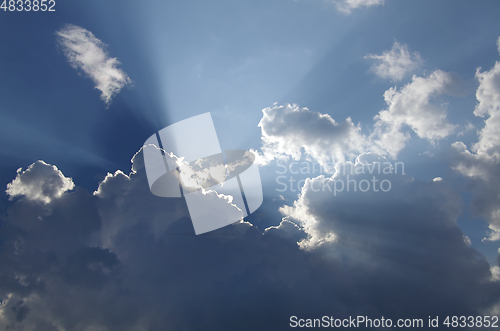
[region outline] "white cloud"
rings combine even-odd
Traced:
[[[8,184],[6,192],[11,199],[18,196],[24,196],[28,199],[34,201],[40,201],[46,203],[50,203],[51,199],[60,197],[65,192],[74,188],[74,184],[71,178],[65,177],[59,169],[42,161],[37,161],[29,166],[24,172],[22,168],[18,169],[16,178],[12,182]]]
[[[498,37],[497,44],[497,48],[500,55],[500,37]]]
[[[479,84],[476,94],[477,104],[474,111],[476,116],[485,118],[484,126],[478,133],[479,139],[470,149],[462,142],[456,142],[452,145],[456,153],[454,168],[475,182],[476,188],[475,196],[472,202],[476,210],[489,221],[489,226],[492,232],[487,239],[492,240],[500,240],[500,210],[499,206],[500,200],[499,196],[500,178],[500,133],[498,129],[500,125],[500,62],[496,62],[494,67],[487,71],[481,72],[480,67],[475,74]]]
[[[118,67],[120,63],[116,58],[109,57],[105,51],[105,44],[86,29],[73,25],[68,25],[56,32],[60,44],[70,64],[76,69],[80,69],[89,77],[93,80],[96,85],[96,89],[101,90],[101,99],[109,105],[112,99],[123,87],[131,82],[126,73]]]
[[[336,6],[339,11],[345,14],[350,14],[353,9],[356,9],[362,7],[368,7],[382,5],[384,4],[384,0],[338,0],[336,1],[335,2]]]
[[[394,157],[403,148],[410,137],[409,133],[402,130],[408,125],[420,138],[426,139],[433,143],[438,140],[447,137],[455,130],[456,125],[450,124],[447,118],[446,104],[437,105],[431,102],[432,99],[443,94],[453,94],[457,79],[452,74],[437,70],[427,77],[421,77],[413,76],[412,81],[399,90],[391,88],[384,93],[384,98],[389,109],[380,111],[376,118],[375,128],[372,138],[382,151],[386,151]]]
[[[496,159],[500,158],[500,136],[498,133],[498,129],[500,122],[500,62],[496,62],[495,66],[490,70],[482,73],[479,68],[476,73],[476,77],[480,84],[477,90],[476,95],[478,102],[474,111],[474,115],[481,117],[488,117],[485,121],[485,127],[481,130],[479,140],[474,146],[473,150],[478,154],[487,155]]]
[[[274,106],[263,109],[263,117],[259,123],[262,133],[264,159],[271,160],[282,157],[291,157],[299,160],[302,156],[311,157],[317,160],[327,169],[337,162],[356,157],[364,148],[366,138],[361,133],[360,127],[353,124],[352,120],[348,118],[342,122],[337,122],[329,115],[311,111],[306,108],[299,108],[296,104],[281,106]]]
[[[414,70],[421,63],[421,59],[419,53],[415,52],[412,55],[408,50],[408,45],[402,45],[396,41],[395,41],[391,50],[383,52],[381,55],[368,54],[364,58],[374,60],[374,63],[370,69],[378,76],[385,79],[389,79],[394,82],[401,81],[406,74]]]
[[[334,164],[339,161],[352,160],[361,153],[368,151],[391,156],[395,158],[410,138],[410,129],[420,138],[428,140],[432,144],[452,134],[458,126],[448,122],[447,111],[448,102],[437,103],[441,95],[460,95],[461,81],[456,75],[437,70],[424,77],[413,76],[412,81],[399,89],[395,87],[388,89],[383,95],[388,108],[381,111],[374,118],[375,122],[368,137],[363,134],[360,124],[355,125],[349,117],[343,122],[336,122],[330,115],[312,111],[295,105],[274,106],[263,109],[263,117],[259,123],[262,133],[262,154],[255,153],[257,163],[264,165],[275,159],[290,157],[297,160],[303,157],[317,160],[327,171],[332,170]]]

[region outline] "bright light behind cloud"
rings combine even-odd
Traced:
[[[11,13],[0,24],[6,33],[0,51],[3,93],[0,115],[3,147],[4,195],[0,203],[0,330],[85,330],[104,331],[167,330],[270,331],[292,329],[291,317],[312,318],[392,320],[394,329],[400,317],[423,321],[422,329],[428,328],[428,318],[440,317],[437,329],[445,329],[445,316],[472,316],[490,320],[500,312],[500,273],[498,251],[500,235],[500,83],[499,24],[493,3],[454,5],[453,0],[430,2],[368,0],[276,1],[251,2],[245,1],[179,1],[127,3],[77,0],[57,3],[57,13]],[[213,112],[213,139],[203,132],[204,125],[181,128],[169,140],[160,128],[205,112]],[[218,224],[226,218],[236,222],[199,236],[195,224]],[[74,85],[65,81],[68,72],[88,85],[88,93],[75,93]],[[259,160],[261,177],[243,177],[243,171]],[[262,188],[263,205],[253,213],[254,187]],[[129,83],[132,76],[136,87],[102,112]],[[183,145],[196,147],[196,157],[169,148]],[[257,159],[233,157],[252,148],[257,149]],[[152,170],[164,176],[163,181],[150,181]],[[206,141],[217,141],[218,150],[206,148]],[[156,144],[140,145],[151,136]],[[90,156],[105,155],[107,162]],[[155,163],[148,147],[154,147]]]
[[[366,137],[360,133],[361,129],[348,118],[344,121],[338,123],[329,115],[311,111],[306,108],[300,108],[296,105],[286,105],[269,107],[263,110],[263,117],[259,123],[262,133],[264,158],[270,160],[282,157],[291,157],[298,160],[303,152],[317,160],[327,169],[331,169],[336,162],[357,156],[364,148]]]
[[[56,32],[58,40],[70,64],[76,69],[80,69],[89,77],[93,80],[96,85],[95,88],[101,91],[101,99],[109,105],[113,97],[126,85],[132,82],[124,71],[118,68],[120,63],[116,58],[112,58],[107,55],[105,51],[105,44],[86,29],[73,25],[68,25]]]
[[[30,165],[25,171],[20,168],[15,179],[7,185],[6,193],[9,195],[10,199],[19,196],[25,196],[27,200],[40,201],[46,203],[50,203],[51,199],[59,197],[65,192],[74,188],[74,184],[71,178],[66,178],[56,166],[50,165],[42,161],[38,161]]]

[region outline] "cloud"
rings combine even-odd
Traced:
[[[350,14],[354,8],[355,9],[362,7],[367,7],[383,5],[384,4],[384,0],[339,0],[335,1],[336,6],[339,11],[345,14]]]
[[[361,128],[355,125],[350,118],[338,123],[329,115],[311,111],[306,108],[300,108],[296,105],[287,104],[283,106],[274,106],[263,109],[263,116],[259,124],[262,132],[263,148],[263,157],[267,161],[282,157],[291,157],[297,160],[303,156],[312,157],[317,160],[327,169],[338,161],[353,157],[363,150],[366,138],[361,132]]]
[[[425,139],[433,144],[453,133],[457,127],[449,122],[447,116],[447,103],[436,104],[435,99],[443,95],[458,95],[459,78],[452,74],[437,70],[426,77],[413,77],[411,82],[400,89],[390,88],[383,95],[388,108],[381,111],[374,118],[375,122],[368,137],[363,134],[360,125],[355,125],[349,117],[343,122],[336,122],[330,115],[312,111],[294,104],[270,107],[263,109],[263,116],[259,124],[262,134],[262,154],[258,154],[257,161],[263,165],[273,160],[290,157],[297,160],[303,157],[315,159],[328,171],[333,171],[333,165],[339,161],[352,160],[361,153],[369,151],[395,157],[405,146],[411,136],[407,129],[412,130],[420,138]]]
[[[409,133],[403,131],[404,127],[408,127],[416,133],[418,137],[428,140],[433,143],[448,136],[455,130],[456,126],[450,123],[447,118],[447,103],[435,105],[431,100],[444,94],[452,95],[456,93],[458,78],[451,74],[437,69],[427,77],[421,77],[413,76],[412,81],[399,90],[391,88],[384,93],[384,98],[388,108],[379,112],[375,119],[374,131],[371,137],[382,151],[386,151],[394,157],[403,148],[410,137]]]
[[[454,280],[459,282],[475,279],[484,279],[497,284],[489,269],[488,263],[473,249],[456,224],[456,220],[461,212],[461,198],[445,180],[422,182],[400,173],[394,167],[392,172],[377,170],[379,163],[383,170],[388,160],[383,157],[372,154],[363,154],[354,162],[338,163],[336,173],[330,177],[322,175],[307,180],[297,200],[290,206],[286,206],[281,209],[287,221],[294,222],[307,233],[307,237],[299,242],[301,249],[319,254],[343,266],[362,269],[371,274],[380,272],[382,268],[388,282],[426,280],[430,281],[414,299],[418,301],[434,292],[433,298],[442,298],[443,289],[433,288],[435,279],[450,279],[441,284],[455,288]],[[478,293],[469,289],[467,293],[453,290],[447,294],[460,300],[473,297]],[[361,296],[366,291],[371,292],[372,288],[363,288]],[[396,300],[391,303],[397,305],[402,301]],[[411,312],[418,316],[418,309]],[[475,288],[484,294],[484,289]],[[433,306],[437,303],[427,302]]]
[[[309,236],[299,244],[306,249],[312,249],[324,245],[343,242],[348,237],[350,242],[355,237],[359,246],[362,241],[381,241],[378,245],[383,245],[383,237],[390,234],[379,233],[370,235],[370,231],[380,227],[384,230],[406,231],[406,227],[419,226],[413,223],[420,217],[414,211],[406,210],[403,218],[397,206],[408,204],[406,208],[418,208],[417,206],[425,205],[429,207],[428,212],[436,214],[419,221],[421,226],[438,226],[439,223],[456,226],[455,221],[461,210],[460,199],[444,184],[439,181],[432,181],[428,183],[419,182],[404,173],[404,165],[392,163],[381,155],[370,153],[360,154],[354,162],[339,162],[336,166],[336,171],[331,177],[322,175],[307,180],[299,196],[292,206],[285,206],[281,210],[288,220],[295,220]],[[387,244],[393,245],[400,238],[392,238]],[[357,205],[365,205],[366,209],[356,209]],[[347,246],[355,243],[344,242]],[[395,211],[393,216],[386,215]]]
[[[11,203],[2,223],[0,290],[4,304],[0,306],[0,328],[15,330],[163,330],[167,329],[276,330],[288,328],[290,315],[306,318],[326,315],[338,318],[360,315],[372,317],[398,318],[410,310],[413,318],[447,314],[478,315],[498,302],[500,284],[493,280],[489,264],[472,248],[467,245],[455,221],[460,209],[459,197],[443,182],[417,182],[406,175],[384,174],[381,178],[392,180],[390,192],[352,192],[334,195],[330,192],[313,190],[315,184],[346,177],[339,175],[309,179],[296,203],[285,212],[287,218],[277,226],[261,231],[248,222],[240,222],[205,235],[195,236],[184,199],[161,199],[150,193],[140,152],[133,159],[133,170],[129,175],[119,172],[108,175],[94,195],[77,187],[44,204],[35,203],[29,196],[22,196]],[[39,193],[57,172],[50,166],[49,172],[33,171],[32,188]],[[385,159],[372,155],[363,155],[356,160],[358,165]],[[356,174],[354,179],[369,178],[367,174]]]
[[[266,162],[281,158],[313,158],[328,167],[335,163],[334,174],[307,179],[296,201],[280,210],[285,218],[266,220],[265,224],[279,224],[262,231],[249,222],[238,222],[208,234],[195,236],[185,200],[180,198],[163,199],[150,193],[141,151],[132,158],[132,173],[109,173],[92,195],[76,186],[55,167],[39,161],[18,173],[5,192],[13,199],[2,221],[0,291],[5,304],[0,306],[0,328],[46,330],[60,329],[77,330],[162,330],[166,329],[275,330],[287,328],[290,316],[330,316],[334,311],[337,318],[360,315],[372,317],[398,318],[411,310],[412,317],[425,319],[430,315],[479,315],[497,308],[500,295],[498,272],[473,248],[455,222],[462,209],[460,196],[440,176],[428,182],[419,181],[390,167],[388,172],[374,166],[390,162],[383,155],[362,152],[378,149],[393,156],[404,146],[409,135],[403,128],[408,127],[421,138],[434,142],[449,135],[456,128],[446,119],[446,107],[434,104],[437,96],[454,93],[456,77],[438,70],[427,77],[416,77],[400,90],[390,89],[384,95],[388,108],[377,115],[373,133],[367,138],[349,118],[339,123],[330,116],[293,105],[275,106],[264,109],[260,126],[264,145],[261,159]],[[480,82],[476,115],[491,118],[498,113],[497,69],[476,73]],[[494,130],[485,130],[473,153],[464,148],[458,155],[463,171],[470,171],[469,163],[494,171],[500,167],[495,163],[478,163],[476,154],[493,161],[497,151]],[[499,186],[491,180],[491,192]],[[335,191],[341,180],[344,190]],[[349,192],[345,186],[353,185]]]
[[[118,68],[120,62],[115,58],[109,57],[105,50],[105,44],[94,36],[91,32],[83,28],[71,24],[64,27],[64,28],[56,32],[58,38],[58,42],[62,48],[65,55],[70,64],[76,69],[81,69],[87,76],[93,80],[96,85],[95,88],[101,91],[101,99],[109,105],[113,97],[126,85],[132,82],[124,71]]]
[[[407,44],[403,45],[395,41],[391,50],[383,52],[381,55],[367,54],[364,59],[371,59],[375,61],[371,68],[371,70],[378,76],[385,79],[389,79],[394,82],[401,81],[406,74],[414,70],[422,62],[419,53],[415,52],[411,54],[409,53]]]
[[[12,200],[14,197],[23,196],[30,201],[40,201],[44,203],[50,203],[51,199],[60,197],[65,192],[74,188],[74,184],[71,178],[65,177],[59,169],[42,161],[37,161],[31,165],[23,172],[21,167],[18,169],[16,178],[12,182],[8,184],[6,192]]]
[[[500,125],[500,62],[496,62],[494,67],[487,71],[482,72],[480,67],[475,74],[479,84],[476,94],[477,104],[474,111],[476,116],[485,118],[483,127],[478,133],[478,141],[469,148],[462,142],[455,142],[452,146],[455,153],[453,161],[455,169],[471,179],[474,184],[475,195],[472,201],[474,208],[489,221],[492,232],[488,239],[493,240],[500,240],[500,210],[498,206],[500,202],[499,194],[500,180],[500,135],[498,129]]]

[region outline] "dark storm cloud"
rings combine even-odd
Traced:
[[[27,195],[14,201],[3,221],[3,243],[0,259],[1,292],[6,303],[1,306],[1,325],[13,329],[51,330],[59,328],[65,330],[275,330],[288,329],[290,315],[306,318],[319,318],[324,315],[339,317],[366,315],[376,318],[425,318],[429,315],[462,314],[476,315],[493,307],[499,297],[499,283],[491,279],[490,265],[476,251],[468,246],[455,222],[461,203],[444,182],[421,183],[401,175],[392,175],[394,189],[385,196],[360,192],[347,195],[304,191],[294,207],[302,216],[293,215],[298,225],[286,221],[263,232],[248,223],[238,223],[201,236],[195,236],[184,200],[156,198],[149,191],[140,152],[134,159],[134,172],[129,175],[118,172],[107,177],[93,195],[79,188],[65,192],[46,203]],[[337,241],[321,240],[314,245],[298,246],[296,241],[327,237],[332,232]],[[32,172],[31,176],[64,176],[53,169],[51,174]]]

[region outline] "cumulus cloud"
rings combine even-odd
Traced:
[[[353,9],[355,9],[363,7],[367,7],[383,5],[384,4],[384,0],[339,0],[335,1],[336,6],[339,11],[345,14],[349,14],[351,13]]]
[[[262,133],[264,160],[267,161],[282,157],[291,157],[298,160],[303,156],[313,157],[327,169],[331,169],[333,164],[341,160],[354,157],[363,150],[366,138],[361,132],[361,128],[355,125],[350,118],[338,123],[329,115],[311,111],[306,108],[299,108],[296,104],[281,106],[274,106],[263,109],[263,117],[259,123]]]
[[[374,317],[398,318],[411,310],[413,318],[426,318],[430,315],[479,315],[497,308],[500,295],[498,272],[473,248],[455,222],[462,209],[460,196],[439,176],[428,182],[415,180],[382,155],[364,152],[375,148],[393,155],[403,148],[407,138],[406,125],[421,138],[434,142],[449,135],[455,127],[446,119],[446,108],[433,103],[438,96],[453,93],[455,77],[438,70],[427,77],[416,77],[401,90],[389,89],[385,95],[388,108],[375,117],[375,130],[369,138],[349,119],[338,123],[330,116],[293,105],[275,106],[264,109],[260,126],[264,145],[261,159],[265,162],[281,158],[311,158],[328,167],[335,164],[332,174],[307,179],[296,201],[279,209],[285,218],[265,220],[278,225],[261,230],[249,222],[239,222],[203,235],[195,236],[186,201],[181,198],[164,199],[150,193],[141,151],[132,158],[132,173],[117,172],[107,175],[93,195],[76,186],[55,167],[39,161],[18,173],[5,192],[13,199],[2,221],[0,291],[4,304],[0,306],[0,328],[44,330],[162,330],[166,329],[277,330],[288,328],[290,316],[311,317],[335,314],[338,318],[359,315]],[[499,110],[495,81],[497,76],[491,72],[477,72],[480,85],[476,114],[490,120]],[[492,171],[499,168],[495,162],[480,164],[477,154],[496,161],[496,141],[491,130],[480,137],[490,137],[472,151],[465,149],[456,154],[463,172],[472,171],[468,165],[480,165]],[[499,186],[492,182],[491,191]]]
[[[323,175],[307,180],[299,196],[292,206],[285,206],[281,210],[286,220],[298,224],[307,233],[307,237],[299,242],[300,246],[307,251],[320,254],[345,266],[359,266],[363,269],[376,272],[382,265],[388,278],[399,283],[402,278],[413,281],[430,277],[447,278],[450,272],[460,275],[460,282],[469,279],[488,279],[494,282],[487,262],[472,248],[457,226],[456,220],[461,211],[461,199],[445,181],[421,182],[397,171],[395,166],[392,171],[377,170],[379,166],[384,169],[389,162],[382,156],[371,154],[363,154],[354,162],[339,163],[335,174],[330,177]],[[473,290],[466,293],[456,293],[456,297],[477,295]],[[393,278],[393,272],[397,273],[401,278]],[[430,288],[424,287],[423,291],[429,294]],[[435,288],[436,293],[442,293],[443,289]],[[442,298],[441,294],[433,296]],[[412,275],[407,267],[413,270]]]
[[[484,127],[478,132],[479,140],[469,148],[462,142],[456,142],[452,145],[455,152],[454,168],[472,180],[475,186],[475,197],[472,202],[476,210],[484,217],[489,220],[491,231],[490,240],[500,240],[500,210],[497,206],[500,202],[498,186],[500,188],[500,135],[498,129],[500,125],[500,62],[496,62],[494,67],[487,71],[477,70],[476,75],[479,85],[476,94],[477,104],[473,113],[479,117],[485,118]]]
[[[66,178],[58,168],[42,161],[38,161],[30,165],[24,172],[21,167],[18,169],[16,178],[12,182],[8,184],[6,192],[9,196],[12,199],[19,196],[24,196],[29,200],[36,201],[40,201],[44,203],[50,203],[51,199],[60,197],[65,192],[74,188],[74,184],[71,178]]]
[[[113,97],[126,85],[132,82],[124,71],[119,68],[120,62],[115,58],[109,57],[105,50],[105,44],[86,29],[71,24],[64,27],[64,28],[56,32],[60,46],[61,46],[66,57],[70,64],[76,69],[82,70],[87,76],[93,80],[96,85],[95,88],[101,91],[101,99],[109,105]]]
[[[343,235],[343,231],[336,226],[337,222],[346,225],[349,214],[356,215],[366,211],[347,210],[358,204],[360,199],[364,201],[373,200],[369,205],[376,209],[394,199],[402,194],[401,187],[413,182],[412,178],[404,174],[404,166],[393,164],[384,156],[373,153],[365,153],[358,156],[354,162],[347,161],[336,163],[335,172],[332,176],[321,175],[317,177],[307,179],[298,198],[292,206],[286,206],[280,209],[288,220],[295,220],[309,236],[300,242],[301,247],[308,249],[315,248],[325,244],[338,242],[339,238]],[[344,204],[343,212],[338,211],[331,215],[329,214],[331,207],[335,209]],[[362,217],[359,218],[353,228],[358,227]],[[368,217],[364,222],[374,222],[372,217]],[[327,208],[328,204],[332,205]],[[363,227],[358,230],[362,231]]]
[[[371,68],[372,71],[378,76],[385,79],[389,79],[394,82],[401,81],[406,74],[414,70],[422,61],[418,52],[410,53],[406,44],[403,45],[395,41],[391,50],[383,52],[381,55],[367,54],[364,59],[370,59],[374,62]]]
[[[36,204],[27,196],[22,196],[11,203],[2,224],[0,291],[4,304],[0,306],[0,328],[15,330],[163,330],[167,329],[276,330],[288,328],[290,316],[331,316],[342,318],[354,315],[367,315],[372,317],[399,318],[403,312],[412,311],[412,318],[446,314],[475,315],[497,303],[500,291],[499,283],[493,280],[489,264],[472,248],[467,245],[455,222],[459,207],[458,198],[443,182],[421,183],[399,174],[386,174],[384,178],[392,180],[393,190],[379,195],[358,191],[349,193],[355,199],[346,199],[347,195],[315,191],[313,182],[331,181],[330,177],[314,178],[305,185],[300,198],[286,213],[288,219],[262,232],[248,222],[237,223],[205,235],[195,236],[184,199],[164,199],[150,194],[141,153],[133,158],[133,171],[128,175],[121,172],[108,175],[94,195],[79,188],[68,190],[45,204]],[[43,191],[46,175],[53,176],[52,172],[36,172],[33,189]],[[356,161],[358,165],[385,159],[365,154]],[[323,242],[316,245],[303,245],[315,239]],[[356,174],[358,180],[367,174]]]
[[[375,122],[368,137],[362,133],[360,124],[355,125],[350,118],[340,122],[335,121],[330,115],[301,108],[295,104],[276,105],[263,109],[263,116],[259,124],[262,134],[262,154],[257,154],[257,163],[266,164],[273,160],[290,157],[296,160],[304,157],[316,160],[328,171],[332,171],[335,163],[339,161],[353,160],[361,153],[368,151],[389,155],[395,158],[411,137],[410,129],[420,138],[428,140],[432,145],[456,131],[457,126],[449,122],[447,115],[448,103],[436,101],[443,95],[459,95],[460,79],[453,74],[437,70],[424,77],[414,76],[411,82],[399,89],[395,87],[389,89],[383,94],[388,109],[381,110],[374,118]]]
[[[437,69],[427,77],[413,77],[412,81],[399,90],[395,88],[391,88],[384,93],[384,98],[388,108],[379,112],[375,119],[375,126],[372,138],[382,151],[386,151],[394,157],[405,145],[410,136],[409,132],[405,132],[403,128],[408,127],[415,132],[418,137],[428,140],[433,143],[450,135],[457,127],[449,122],[447,116],[447,103],[441,104],[436,104],[431,101],[435,98],[444,94],[451,95],[455,93],[458,80],[454,75]]]

